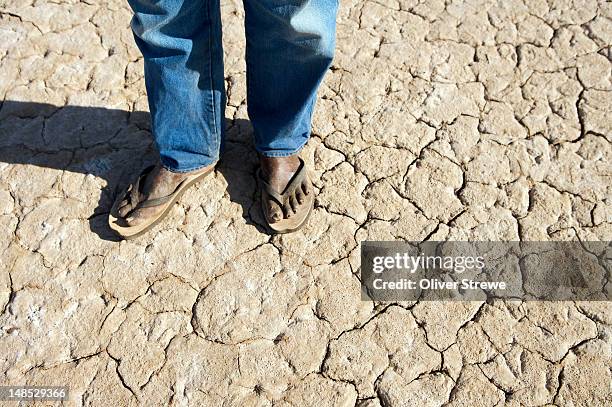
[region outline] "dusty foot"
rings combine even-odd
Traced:
[[[172,172],[162,167],[161,164],[157,164],[155,168],[146,177],[139,196],[138,202],[129,203],[129,199],[125,199],[119,206],[118,214],[130,226],[136,226],[150,218],[155,216],[163,211],[164,206],[160,205],[151,207],[134,209],[138,203],[144,200],[162,197],[172,193],[176,188],[187,176],[203,170],[199,170],[188,173],[178,173]]]
[[[277,192],[282,193],[285,188],[293,176],[300,166],[300,162],[297,155],[286,157],[264,157],[260,155],[260,163],[263,176],[266,180]],[[298,210],[300,205],[305,201],[306,196],[312,192],[310,183],[305,180],[301,188],[297,188],[294,194],[289,198],[289,202],[281,208],[277,203],[271,200],[264,206],[267,211],[269,219],[274,222],[278,222],[284,218],[289,218],[295,214]]]

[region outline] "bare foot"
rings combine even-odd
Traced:
[[[260,163],[263,177],[279,194],[283,192],[295,173],[299,169],[300,163],[298,155],[294,155],[286,157],[265,157],[260,155]],[[297,188],[294,194],[289,197],[289,202],[281,208],[274,200],[269,200],[265,207],[267,211],[269,219],[273,222],[277,222],[285,218],[289,218],[296,213],[300,205],[306,200],[306,196],[312,192],[310,183],[305,181],[301,188]]]
[[[153,170],[145,177],[144,183],[141,187],[141,191],[137,202],[132,202],[127,198],[120,203],[118,211],[119,216],[130,226],[135,226],[140,224],[150,218],[158,215],[164,210],[164,205],[159,205],[150,207],[134,209],[138,203],[148,199],[153,199],[162,197],[171,194],[182,181],[190,175],[201,170],[185,173],[180,173],[172,172],[162,167],[161,164],[157,164]]]

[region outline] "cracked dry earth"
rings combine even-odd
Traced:
[[[611,100],[612,4],[601,1],[537,0],[509,1],[341,1],[337,56],[321,90],[314,125],[315,135],[302,154],[311,166],[318,197],[308,228],[292,235],[270,237],[263,232],[253,174],[256,164],[246,112],[243,13],[239,0],[223,0],[228,140],[225,158],[214,175],[190,190],[156,231],[133,241],[115,242],[104,224],[113,193],[127,175],[154,159],[140,57],[129,30],[130,12],[124,0],[0,0],[0,271],[0,384],[70,385],[71,405],[120,406],[362,406],[606,406],[611,402],[612,311],[609,302],[440,302],[372,303],[359,300],[359,243],[364,240],[612,240]]]

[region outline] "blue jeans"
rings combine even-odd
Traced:
[[[206,166],[217,160],[223,146],[225,97],[220,6],[219,0],[127,0],[134,11],[132,26],[135,40],[144,58],[145,80],[151,115],[152,131],[163,167],[176,172],[186,172]],[[282,157],[297,153],[308,141],[311,129],[311,121],[317,90],[324,75],[331,64],[335,46],[335,21],[339,0],[244,0],[245,16],[248,114],[254,129],[255,149],[266,157]]]

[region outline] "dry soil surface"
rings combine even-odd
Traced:
[[[156,231],[133,241],[115,242],[105,225],[110,201],[121,180],[155,157],[149,130],[142,61],[129,29],[130,11],[124,0],[0,0],[0,321],[0,384],[70,385],[71,405],[122,406],[464,406],[603,406],[611,400],[612,305],[600,302],[464,302],[372,303],[359,300],[359,243],[364,240],[612,240],[612,86],[611,81],[612,3],[592,0],[421,0],[341,1],[337,37],[337,56],[322,86],[314,123],[315,134],[302,155],[311,166],[318,197],[308,227],[296,234],[271,237],[263,232],[254,175],[256,164],[246,112],[243,13],[239,0],[223,0],[228,140],[225,158],[214,175],[190,190]]]

